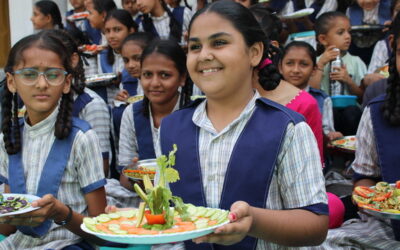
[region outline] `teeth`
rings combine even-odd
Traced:
[[[210,69],[202,70],[203,73],[207,73],[216,72],[219,70],[216,68],[212,69]]]

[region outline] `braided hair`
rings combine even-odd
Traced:
[[[37,34],[31,35],[24,38],[19,41],[11,48],[5,68],[8,77],[12,77],[14,71],[14,67],[24,60],[23,56],[23,52],[31,48],[39,48],[44,50],[48,50],[57,54],[60,58],[66,71],[68,72],[72,72],[71,65],[71,55],[67,54],[68,50],[63,43],[53,37],[44,35],[45,33],[42,32]],[[7,85],[5,85],[2,103],[4,114],[2,121],[2,129],[4,142],[7,153],[11,155],[17,153],[21,150],[21,143],[20,126],[18,118],[18,101],[17,94],[10,91]],[[73,93],[72,90],[68,93],[63,95],[60,104],[55,126],[55,136],[59,139],[64,139],[69,135],[72,128],[72,115]]]
[[[62,19],[60,11],[57,5],[57,4],[52,1],[44,0],[43,0],[35,3],[35,7],[39,9],[39,11],[45,15],[45,16],[50,15],[52,19],[53,25],[56,25],[59,29],[63,29],[64,27],[63,22],[62,24]]]
[[[258,70],[259,82],[263,89],[268,90],[272,90],[276,88],[282,78],[278,68],[279,59],[281,54],[280,49],[270,44],[270,41],[265,33],[264,33],[256,19],[251,12],[240,4],[233,2],[234,1],[221,0],[208,5],[204,8],[200,10],[193,16],[189,25],[189,35],[190,33],[190,29],[194,21],[199,16],[204,13],[215,13],[227,20],[241,33],[247,46],[249,47],[258,42],[262,42],[264,46],[263,56],[258,66]],[[263,63],[267,60],[271,60],[272,63],[266,64]]]
[[[174,16],[167,4],[162,0],[156,0],[154,1],[159,1],[164,10],[165,11],[166,11],[170,19],[169,25],[170,29],[170,32],[169,39],[174,39],[178,44],[181,40],[182,32],[182,26]],[[143,30],[146,32],[152,32],[153,22],[148,13],[144,13],[143,16]]]
[[[68,50],[68,54],[72,55],[75,53],[78,55],[82,54],[79,52],[77,44],[74,39],[69,33],[67,30],[46,30],[48,31],[43,31],[43,35],[47,36],[51,36],[55,39],[57,39],[64,44],[64,45]],[[79,57],[78,64],[73,68],[71,73],[73,77],[72,86],[74,92],[78,94],[78,95],[83,93],[84,92],[85,84],[85,73],[82,60],[81,60],[79,55]]]
[[[314,28],[315,28],[317,43],[317,55],[321,55],[324,51],[325,50],[324,46],[320,43],[318,39],[319,35],[326,35],[332,27],[334,23],[337,18],[344,18],[348,19],[348,18],[344,13],[337,11],[330,11],[332,12],[327,12],[322,14],[316,19]]]
[[[143,66],[143,61],[149,56],[156,53],[164,56],[173,61],[178,72],[180,76],[187,75],[186,80],[184,85],[180,93],[180,101],[179,106],[180,108],[190,103],[191,101],[190,96],[191,98],[193,87],[193,82],[189,79],[186,67],[186,55],[180,45],[176,42],[171,40],[167,40],[155,39],[146,47],[142,53],[141,59],[141,63]],[[148,98],[144,95],[142,111],[145,116],[149,118],[149,106],[150,102]]]
[[[393,126],[400,126],[400,76],[396,64],[400,63],[400,62],[396,62],[396,52],[399,48],[398,43],[400,40],[400,16],[398,13],[392,23],[390,32],[394,37],[392,44],[392,51],[391,56],[389,60],[389,76],[387,80],[386,98],[384,103],[382,106],[383,117]]]

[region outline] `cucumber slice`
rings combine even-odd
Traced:
[[[102,214],[98,216],[97,215],[96,220],[101,223],[102,223],[110,221],[110,219],[106,214]]]
[[[101,232],[96,228],[95,224],[85,224],[86,227],[90,230],[94,232]]]
[[[86,226],[89,225],[93,225],[97,224],[97,220],[94,218],[85,217],[83,220],[83,222]]]
[[[219,210],[211,208],[206,212],[206,213],[204,217],[210,218],[208,217],[210,217],[214,214],[218,212]]]
[[[221,210],[216,210],[216,211],[210,218],[210,220],[217,220],[224,212]]]
[[[116,231],[120,230],[120,226],[117,224],[110,224],[109,226],[108,224],[108,229],[114,232],[115,231]]]
[[[195,215],[199,217],[204,217],[207,211],[207,208],[203,207],[198,207],[197,206]]]
[[[119,235],[124,235],[128,234],[128,232],[124,230],[117,230],[113,231],[113,232]]]
[[[122,216],[120,214],[116,213],[111,213],[107,215],[109,216],[109,218],[113,220],[116,219],[118,219]]]
[[[116,212],[122,217],[131,218],[136,216],[137,214],[137,209],[131,209],[133,210],[128,210],[120,211]]]
[[[146,204],[145,202],[141,202],[139,206],[139,209],[137,217],[138,217],[137,220],[136,227],[139,227],[141,225],[144,215]]]
[[[202,229],[208,227],[208,219],[200,219],[196,221],[195,224],[196,228],[198,229]]]
[[[218,224],[219,224],[228,220],[229,211],[224,211],[226,212],[223,212],[221,216],[217,218],[217,220]]]

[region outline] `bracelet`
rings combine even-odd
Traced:
[[[68,207],[69,211],[67,216],[65,220],[58,222],[54,220],[54,223],[58,225],[63,226],[70,222],[72,220],[73,212],[72,208],[68,205],[65,205]]]

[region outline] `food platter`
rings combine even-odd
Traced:
[[[0,217],[8,216],[26,213],[32,211],[39,209],[39,207],[32,207],[31,208],[30,203],[36,200],[40,199],[41,198],[34,195],[26,194],[4,193],[3,196],[4,201],[0,203]],[[13,206],[15,207],[12,209],[10,209],[9,208],[10,212],[6,212],[7,208]]]
[[[111,85],[113,80],[117,79],[117,74],[113,73],[106,73],[102,74],[98,74],[87,76],[85,82],[87,87],[98,87],[107,86]]]
[[[354,136],[345,136],[345,137],[332,141],[331,144],[335,147],[342,150],[350,152],[355,152],[356,148],[356,137]]]
[[[154,180],[154,178],[156,171],[157,166],[156,159],[148,159],[146,160],[139,161],[133,166],[129,166],[125,167],[122,171],[125,176],[132,180],[137,181],[142,180],[144,174],[149,175],[150,179],[150,180]]]
[[[229,223],[227,216],[230,211],[201,207],[195,207],[191,204],[195,211],[201,211],[210,213],[214,212],[214,214],[219,213],[220,220],[216,224],[209,226],[203,223],[203,225],[198,228],[194,226],[192,230],[176,232],[179,226],[175,226],[171,229],[161,231],[149,230],[147,235],[145,229],[141,230],[134,230],[135,226],[130,226],[130,221],[135,224],[135,217],[129,218],[124,217],[124,222],[119,222],[124,215],[120,213],[126,213],[131,211],[123,211],[107,215],[103,214],[97,217],[97,220],[103,220],[104,216],[114,217],[115,224],[112,220],[103,223],[112,229],[117,228],[117,230],[109,231],[109,233],[101,232],[95,232],[88,227],[94,228],[91,224],[93,219],[89,219],[89,225],[87,218],[81,226],[81,229],[87,233],[91,234],[108,241],[129,244],[159,244],[189,240],[212,233],[215,229],[228,223]],[[131,228],[136,234],[127,233],[126,228]],[[193,225],[200,225],[203,222],[194,222]],[[199,220],[206,220],[202,217],[198,216]],[[118,228],[118,222],[122,227]],[[102,227],[98,226],[96,227],[100,228]]]
[[[353,199],[357,204],[360,209],[364,212],[375,217],[382,219],[389,219],[400,220],[400,205],[397,204],[400,193],[400,182],[397,184],[389,184],[385,182],[378,182],[376,186],[369,187],[365,187],[359,186],[354,189]]]
[[[310,15],[314,12],[314,9],[312,8],[306,8],[281,16],[283,17],[280,18],[285,19],[294,19],[304,17]]]
[[[91,44],[85,44],[87,45],[82,45],[78,47],[79,51],[80,51],[85,54],[90,55],[95,55],[97,54],[104,49],[105,49],[105,47],[101,45]]]
[[[128,98],[126,102],[128,103],[132,103],[142,100],[144,96],[142,95],[134,95],[136,96],[131,96]]]

